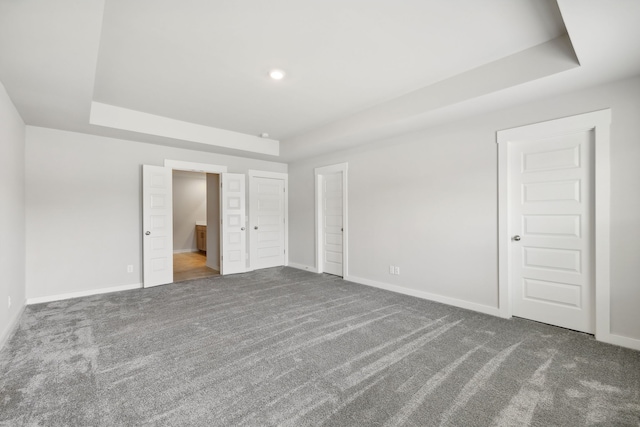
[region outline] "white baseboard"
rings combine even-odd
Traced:
[[[352,276],[347,276],[343,278],[349,281],[386,290],[437,302],[482,313],[495,316],[499,316],[500,314],[498,307],[492,307],[467,301],[426,292],[407,288],[363,278]]]
[[[174,248],[173,252],[174,254],[185,253],[196,253],[200,251],[197,249],[179,249],[175,250]]]
[[[317,271],[315,267],[302,264],[295,263],[289,262],[287,266],[294,268],[311,272],[316,273]]]
[[[416,297],[441,303],[474,311],[499,317],[504,317],[497,308],[439,295],[426,292],[406,288],[395,285],[389,284],[352,276],[348,276],[343,279],[357,283]],[[603,342],[628,348],[635,350],[640,350],[640,339],[632,338],[609,333],[595,337],[597,340]]]
[[[40,297],[28,298],[25,304],[29,305],[50,302],[94,295],[137,289],[142,287],[141,283],[124,285],[105,288],[83,291],[62,294]]]
[[[598,335],[597,334],[596,339],[603,342],[628,348],[635,350],[640,350],[640,339],[638,339],[617,335],[610,333]]]
[[[0,335],[0,350],[4,349],[4,346],[9,340],[12,337],[18,326],[21,318],[27,305],[25,301],[15,317],[12,319],[6,329],[2,331],[2,335]]]

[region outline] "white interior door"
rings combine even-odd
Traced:
[[[252,269],[259,269],[285,265],[285,183],[284,179],[260,177],[251,177],[250,188],[250,201],[251,263]]]
[[[511,268],[510,286],[513,292],[513,315],[589,333],[594,332],[594,277],[593,258],[594,254],[593,191],[593,131],[584,131],[558,137],[532,141],[514,142],[511,147],[510,166],[510,194]]]
[[[220,274],[225,275],[246,272],[246,230],[245,217],[246,213],[245,204],[245,174],[224,173],[220,175],[221,179],[221,223],[222,227],[221,246],[221,269]]]
[[[343,172],[337,172],[322,175],[322,229],[323,249],[322,260],[323,264],[322,268],[323,272],[340,276],[343,276],[343,181]]]
[[[173,235],[172,202],[172,169],[158,166],[143,165],[143,287],[150,287],[173,282]]]

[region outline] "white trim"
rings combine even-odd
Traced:
[[[248,215],[250,220],[249,223],[250,230],[252,229],[251,220],[253,210],[251,205],[252,179],[256,177],[275,179],[280,179],[284,181],[284,219],[285,223],[284,228],[284,247],[285,253],[284,262],[284,266],[289,265],[289,236],[288,229],[289,225],[288,204],[288,197],[289,193],[288,182],[288,173],[273,172],[256,170],[248,170],[249,182],[249,204]],[[252,256],[252,240],[249,238],[249,272],[254,270],[253,262],[254,256]],[[252,235],[250,231],[249,236]]]
[[[315,208],[316,248],[316,272],[323,273],[322,246],[322,187],[322,175],[333,173],[342,172],[343,182],[343,278],[348,277],[348,229],[348,162],[327,166],[314,168],[315,182]]]
[[[610,135],[611,109],[597,111],[525,126],[496,132],[498,147],[499,215],[499,304],[501,317],[511,318],[512,310],[509,289],[509,268],[511,264],[509,246],[510,228],[508,211],[509,203],[509,194],[508,181],[510,172],[509,167],[509,147],[513,142],[556,136],[564,134],[593,130],[595,134],[595,199],[594,203],[595,227],[595,333],[596,340],[615,343],[629,342],[630,339],[611,334],[610,327],[610,155]]]
[[[271,139],[198,124],[179,120],[93,101],[92,100],[88,123],[101,126],[170,138],[177,140],[194,142],[205,145],[245,151],[276,156],[280,155],[280,145],[279,141]]]
[[[205,163],[201,163],[168,159],[164,159],[163,167],[173,170],[207,173],[211,173],[220,175],[227,172],[228,167],[224,165],[217,165]],[[196,250],[173,250],[173,253],[198,252],[197,248]],[[144,272],[144,253],[143,251],[142,264],[142,268]],[[173,207],[173,191],[171,191],[171,204]],[[171,181],[171,186],[173,185],[173,181]],[[221,204],[221,200],[219,200],[219,205]],[[220,231],[220,239],[221,237],[221,230]],[[220,271],[219,266],[217,271]],[[219,196],[221,197],[221,191]]]
[[[142,283],[138,283],[134,284],[130,284],[98,289],[54,295],[32,298],[28,298],[25,304],[30,305],[51,302],[75,298],[123,291],[135,289],[139,289],[143,287]]]
[[[597,337],[599,341],[632,349],[640,351],[640,339],[637,339],[609,333],[602,336]]]
[[[0,352],[4,347],[5,345],[10,339],[14,334],[19,326],[20,320],[25,310],[27,304],[24,300],[22,306],[18,311],[15,317],[12,319],[0,338]]]
[[[209,164],[175,160],[165,159],[164,162],[164,166],[173,170],[178,170],[194,172],[214,173],[218,174],[227,172],[227,166]]]
[[[315,267],[308,265],[290,262],[289,262],[288,266],[296,269],[303,270],[315,273],[317,273],[317,271]]]
[[[356,283],[390,291],[419,298],[474,311],[494,316],[499,316],[499,308],[488,306],[467,301],[431,293],[408,288],[372,280],[353,276],[345,276],[344,279]]]
[[[260,177],[278,179],[288,180],[288,173],[275,172],[256,170],[248,170],[248,173],[249,177]]]
[[[510,242],[509,230],[511,226],[509,221],[507,196],[509,191],[508,184],[508,178],[510,174],[508,144],[499,144],[498,149],[498,237],[499,241],[498,250],[498,298],[499,316],[503,318],[512,318],[512,307],[510,303],[510,293],[508,288],[509,278],[509,267],[511,264],[511,254],[509,248],[509,244],[502,244],[502,242]],[[497,134],[499,140],[501,134],[499,131]]]

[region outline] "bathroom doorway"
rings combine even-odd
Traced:
[[[220,271],[220,236],[219,175],[214,173],[197,172],[178,170],[173,170],[172,178],[173,184],[173,282],[216,276]]]

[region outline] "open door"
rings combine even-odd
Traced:
[[[172,169],[158,166],[143,165],[143,287],[150,287],[173,282],[173,239],[172,184]]]
[[[220,274],[223,275],[246,272],[246,243],[245,174],[221,173],[221,251]]]

